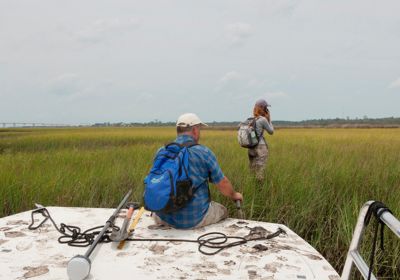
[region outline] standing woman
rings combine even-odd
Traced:
[[[255,121],[256,134],[258,137],[259,141],[258,145],[253,148],[248,149],[248,155],[250,163],[250,167],[251,171],[255,173],[257,181],[262,182],[264,181],[264,171],[265,167],[268,157],[268,145],[263,135],[265,129],[271,136],[273,134],[274,130],[271,120],[270,113],[268,109],[269,105],[265,99],[259,99],[255,104],[253,111],[253,115],[256,120]]]

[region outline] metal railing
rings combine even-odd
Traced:
[[[364,232],[366,227],[364,222],[370,207],[375,201],[369,201],[364,204],[360,211],[350,246],[342,273],[341,280],[346,280],[350,279],[352,268],[354,264],[361,274],[364,279],[368,279],[370,271],[369,267],[364,260],[359,251],[360,246]],[[400,221],[395,217],[385,208],[381,208],[377,210],[377,215],[382,222],[400,239]],[[371,280],[375,280],[377,279],[373,273],[371,273],[370,278]]]

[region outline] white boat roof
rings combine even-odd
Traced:
[[[310,245],[284,225],[247,220],[227,219],[222,222],[199,229],[192,230],[161,229],[150,226],[154,224],[149,212],[144,212],[134,232],[133,238],[152,238],[195,239],[204,233],[217,231],[232,236],[244,236],[249,234],[249,227],[262,227],[273,234],[279,227],[288,233],[269,240],[253,241],[238,246],[225,249],[217,254],[209,256],[199,253],[197,243],[148,241],[144,242],[127,241],[122,250],[116,248],[118,243],[99,243],[90,256],[91,262],[91,270],[88,279],[109,279],[124,277],[131,279],[275,279],[310,279],[329,280],[340,279],[339,275],[325,259]],[[88,248],[80,248],[58,243],[60,235],[49,220],[36,230],[28,230],[31,219],[31,211],[27,211],[0,219],[0,279],[67,279],[67,262],[76,255],[84,255]],[[62,223],[81,227],[82,231],[95,226],[103,225],[116,209],[94,208],[47,207],[50,214],[58,225]],[[116,225],[122,224],[122,218],[117,218]],[[42,215],[36,215],[36,222],[40,222]],[[252,247],[260,244],[264,251]]]

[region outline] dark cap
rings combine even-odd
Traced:
[[[263,99],[260,99],[256,101],[255,106],[258,106],[266,109],[266,108],[271,106],[267,101]]]

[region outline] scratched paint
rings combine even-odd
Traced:
[[[168,242],[128,242],[122,251],[118,249],[115,243],[100,244],[93,253],[91,271],[89,279],[114,279],[116,274],[120,277],[133,277],[147,279],[268,279],[302,279],[339,280],[339,276],[328,262],[311,246],[285,226],[276,224],[228,219],[218,224],[195,230],[179,230],[155,226],[148,212],[144,213],[134,233],[135,238],[164,238],[196,240],[198,236],[208,232],[222,232],[229,236],[239,236],[251,239],[255,237],[264,237],[282,227],[288,234],[269,240],[250,241],[242,245],[226,249],[216,255],[206,256],[198,252],[198,244],[178,241]],[[31,231],[27,229],[30,222],[30,212],[28,211],[16,215],[0,219],[0,255],[1,259],[0,266],[0,279],[66,279],[66,267],[69,259],[78,254],[83,255],[88,248],[70,247],[57,241],[60,235],[48,221],[43,228]],[[47,207],[50,213],[58,224],[62,222],[67,224],[80,226],[83,231],[92,227],[104,224],[115,209]],[[117,226],[122,223],[123,218],[117,218]],[[90,219],[81,218],[87,215]],[[37,225],[42,220],[37,219]],[[253,236],[249,235],[251,229]]]
[[[48,273],[49,271],[49,270],[47,266],[43,266],[33,267],[27,266],[29,267],[23,267],[23,270],[26,271],[23,275],[23,279],[24,277],[26,279],[35,277]]]

